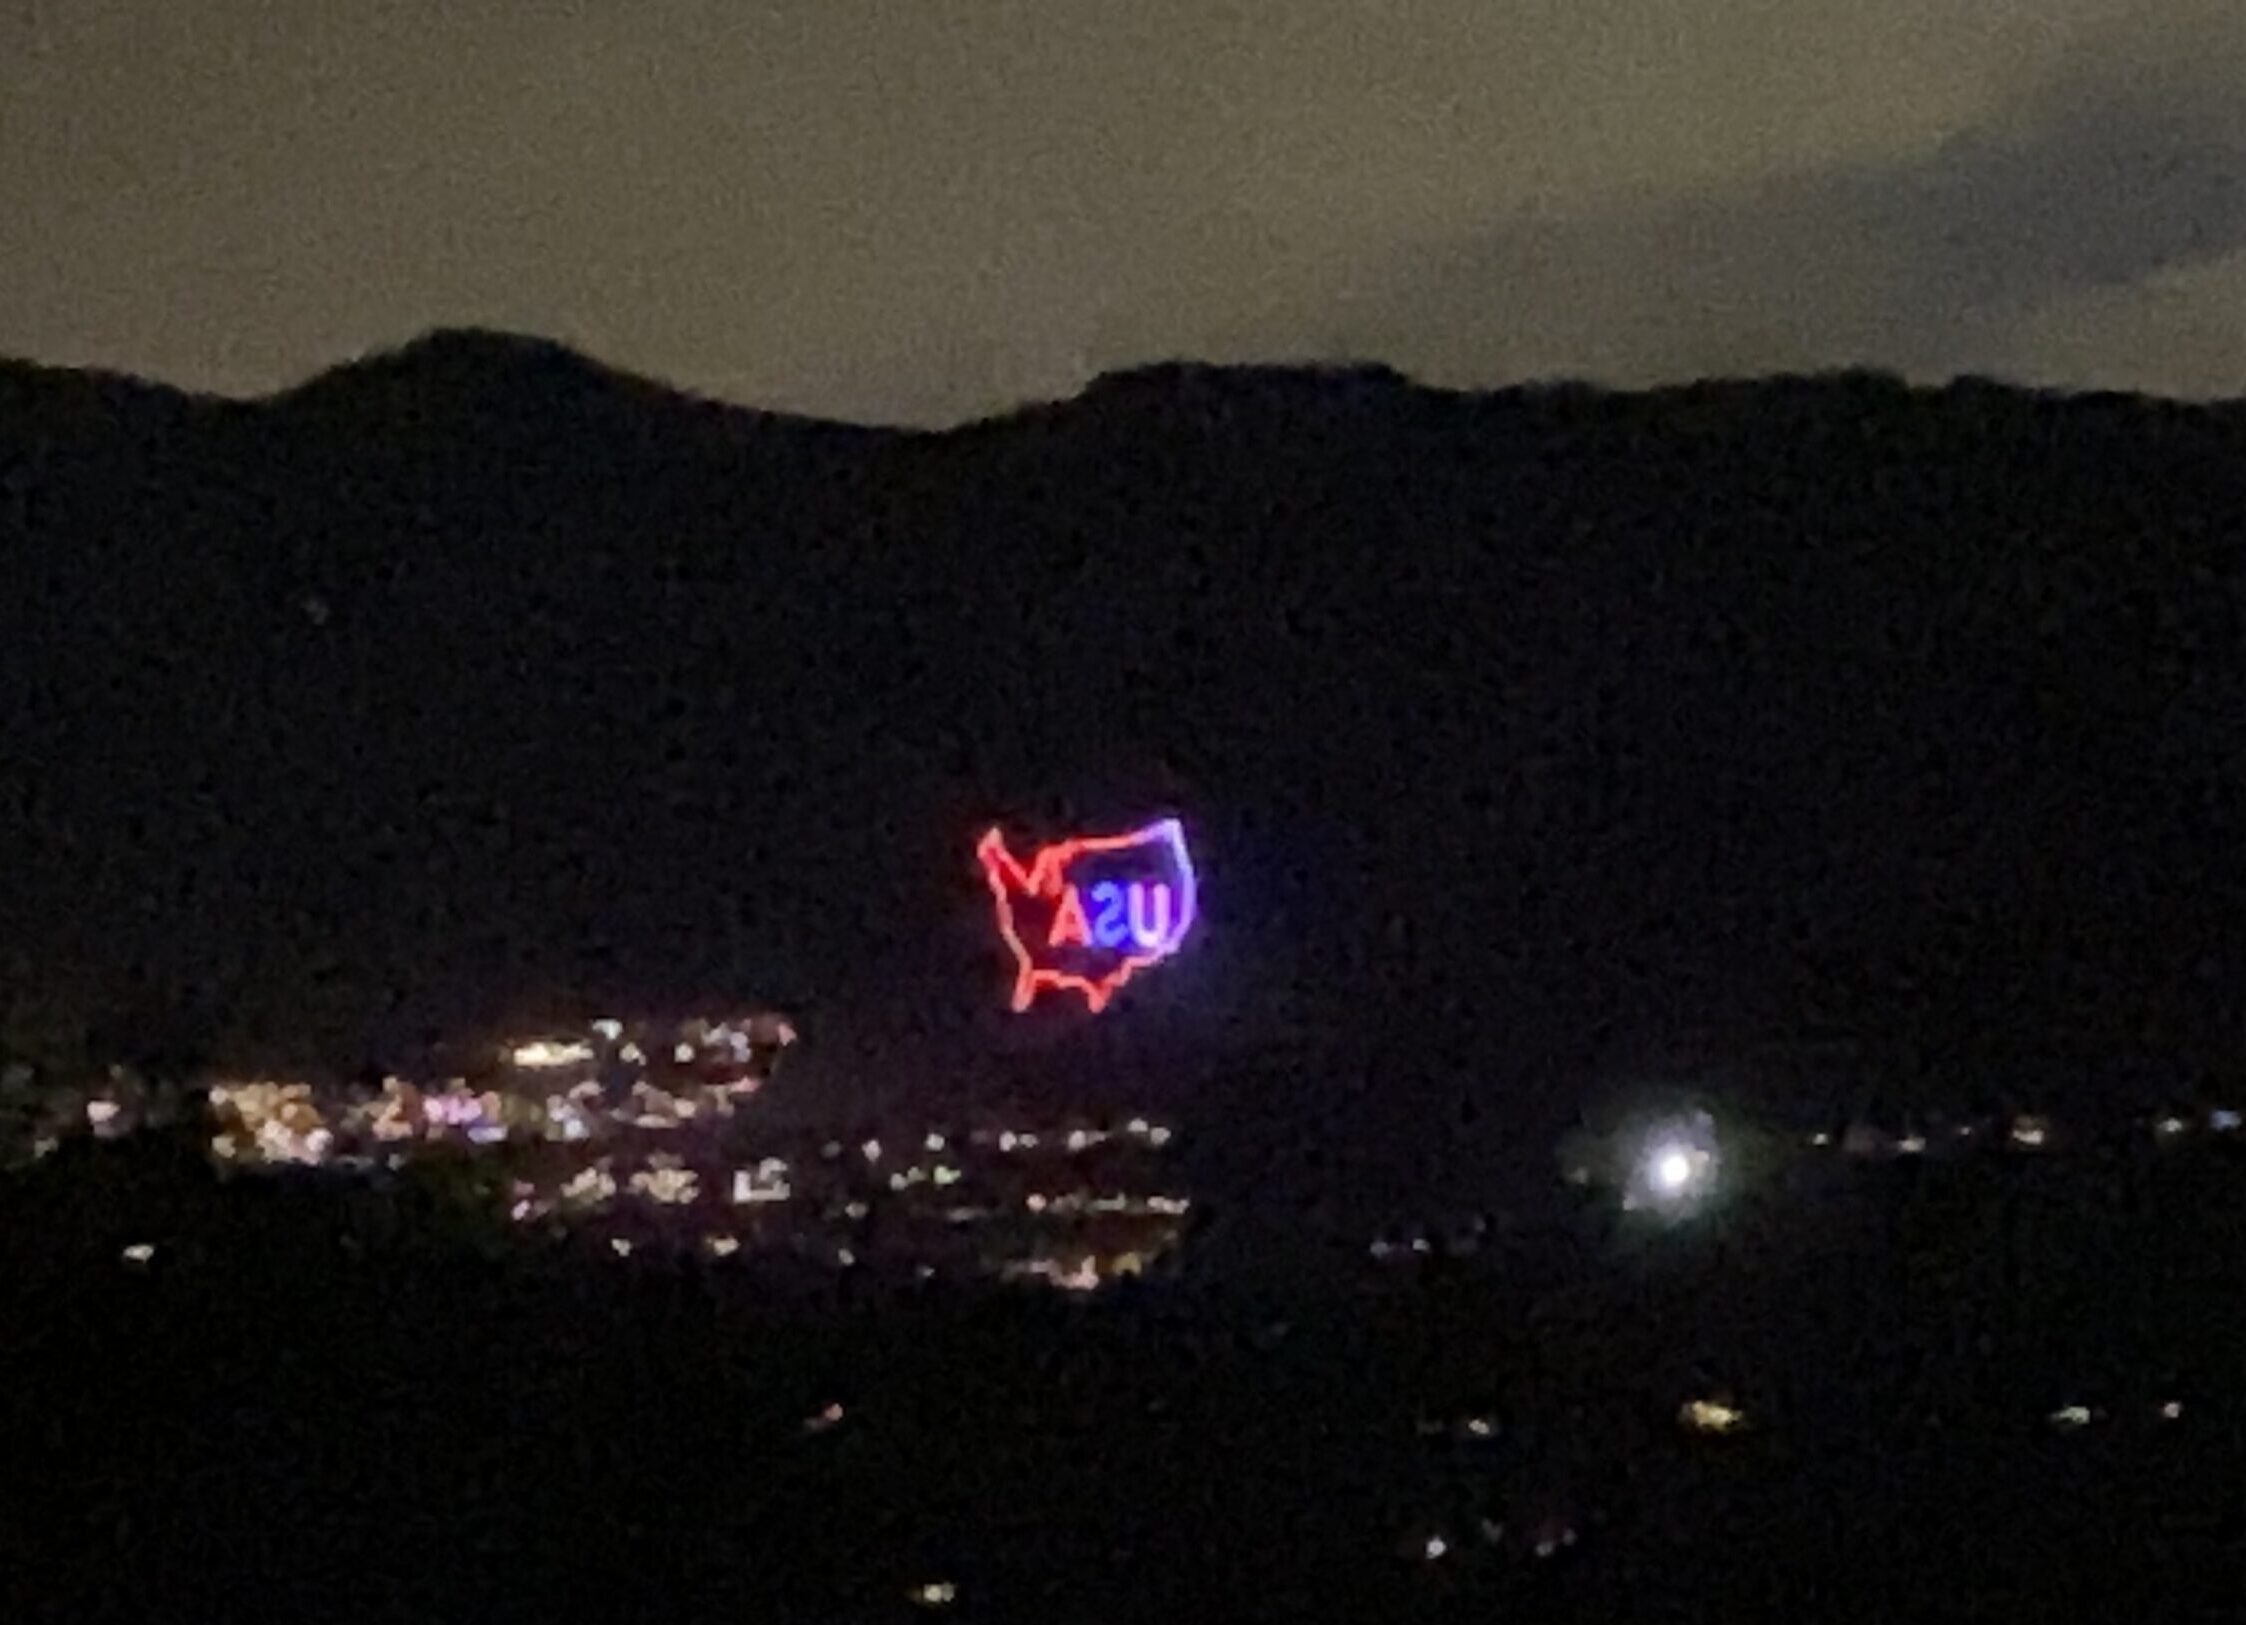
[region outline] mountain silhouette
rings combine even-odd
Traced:
[[[937,433],[825,424],[684,396],[539,339],[444,331],[259,401],[216,400],[110,375],[0,364],[0,546],[11,563],[0,641],[9,745],[0,756],[0,929],[14,986],[76,988],[124,1040],[163,1031],[217,1053],[324,1053],[536,1008],[699,997],[790,1000],[834,1053],[970,1073],[992,1054],[1165,1069],[1153,1057],[1287,1052],[1371,1113],[1407,1123],[1476,1092],[1499,1126],[1554,1109],[1601,1069],[1706,1066],[1839,1030],[1948,1087],[2004,1074],[2080,1089],[2149,1053],[2215,1074],[2239,1064],[2246,675],[2240,655],[2246,416],[2237,408],[1837,374],[1617,394],[1568,384],[1473,394],[1425,389],[1387,370],[1154,366],[1101,378],[1080,397]],[[977,902],[973,841],[993,821],[1029,840],[1179,812],[1206,876],[1201,942],[1101,1021],[999,1018],[1006,973]]]

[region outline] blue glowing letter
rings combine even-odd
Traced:
[[[1128,906],[1130,935],[1143,950],[1155,950],[1164,946],[1170,935],[1172,919],[1172,895],[1170,886],[1161,882],[1152,883],[1132,882],[1129,888]],[[1150,893],[1155,907],[1146,907]]]
[[[1125,901],[1122,887],[1112,881],[1102,881],[1090,887],[1090,893],[1097,910],[1091,926],[1092,939],[1100,948],[1122,948],[1129,936],[1135,932],[1135,919],[1131,927],[1125,924]]]

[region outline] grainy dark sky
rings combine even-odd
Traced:
[[[2229,395],[2246,379],[2246,8],[2216,0],[641,0],[457,5],[450,0],[0,0],[0,353],[148,372],[189,386],[258,393],[436,324],[487,324],[555,335],[617,364],[740,401],[863,419],[940,423],[1074,390],[1100,368],[1162,358],[1381,358],[1433,382],[1482,385],[1561,373],[1619,382],[1862,363],[1933,378],[1969,370],[2043,383]]]

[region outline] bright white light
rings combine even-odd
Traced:
[[[953,1602],[957,1594],[957,1587],[950,1582],[931,1582],[916,1587],[909,1593],[911,1600],[925,1607],[945,1606]]]
[[[106,1125],[116,1119],[122,1109],[116,1101],[96,1099],[86,1102],[85,1113],[90,1123],[97,1127]]]
[[[1719,1401],[1695,1398],[1680,1408],[1678,1420],[1683,1427],[1692,1432],[1718,1434],[1736,1432],[1745,1426],[1745,1414],[1735,1407]]]
[[[617,1188],[615,1180],[605,1167],[596,1165],[583,1169],[562,1185],[559,1193],[562,1200],[574,1204],[597,1206],[614,1197]]]
[[[156,1248],[150,1244],[135,1244],[123,1248],[121,1257],[127,1262],[134,1264],[144,1264],[152,1259]]]
[[[1445,1556],[1449,1549],[1447,1540],[1440,1534],[1427,1536],[1424,1547],[1425,1556],[1430,1560],[1438,1560]]]
[[[527,1068],[548,1068],[567,1065],[590,1059],[593,1053],[589,1047],[580,1043],[563,1044],[544,1041],[536,1041],[513,1048],[511,1058],[515,1065]]]
[[[770,1170],[769,1164],[762,1164],[757,1170],[741,1169],[733,1171],[732,1200],[737,1204],[779,1202],[788,1200],[792,1193],[783,1164],[776,1174]]]
[[[696,1052],[694,1047],[691,1043],[682,1041],[675,1046],[673,1052],[674,1060],[679,1064],[688,1064],[694,1060]]]
[[[1690,1184],[1693,1173],[1693,1161],[1689,1153],[1679,1147],[1655,1153],[1650,1170],[1656,1188],[1666,1194],[1679,1194]]]
[[[673,1167],[655,1167],[630,1175],[629,1185],[632,1191],[658,1203],[680,1205],[694,1202],[699,1196],[699,1178],[693,1170]]]
[[[618,1040],[622,1033],[622,1023],[612,1018],[603,1018],[592,1022],[592,1029],[603,1038],[611,1042]]]
[[[876,1139],[868,1139],[861,1147],[862,1154],[868,1163],[875,1163],[880,1160],[882,1153],[881,1143]]]
[[[941,1133],[931,1132],[925,1137],[924,1148],[931,1152],[940,1152],[946,1149],[946,1139]]]

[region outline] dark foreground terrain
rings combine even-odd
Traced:
[[[70,1147],[0,1184],[0,1433],[21,1499],[0,1533],[7,1620],[991,1619],[1754,1619],[2231,1617],[2241,1546],[2246,1167],[2220,1150],[1827,1171],[1665,1234],[1630,1237],[1587,1223],[1505,1234],[1474,1258],[1339,1281],[1289,1269],[1220,1290],[1188,1278],[1095,1297],[785,1287],[748,1269],[626,1260],[512,1240],[418,1193],[213,1177],[186,1153],[136,1144]],[[1679,1426],[1679,1405],[1705,1395],[1745,1413],[1746,1431],[1709,1437]]]

